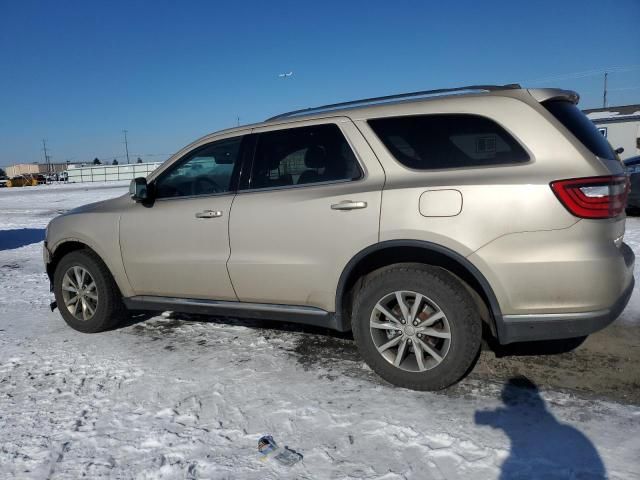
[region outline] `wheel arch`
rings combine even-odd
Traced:
[[[76,239],[67,239],[57,244],[54,249],[51,250],[51,261],[46,266],[46,271],[49,277],[50,281],[52,281],[57,266],[63,257],[72,252],[85,249],[89,250],[99,256],[97,252],[86,243]]]
[[[389,240],[372,245],[362,250],[347,263],[340,276],[336,292],[336,304],[335,308],[337,324],[341,326],[341,330],[345,331],[350,329],[350,311],[354,291],[365,276],[375,270],[395,263],[421,263],[440,267],[447,270],[459,279],[468,290],[482,311],[483,320],[488,326],[495,337],[499,337],[501,329],[502,315],[498,301],[489,283],[476,266],[463,256],[448,248],[441,245],[426,241],[414,240]]]
[[[114,280],[117,283],[116,277],[114,276],[113,271],[103,257],[97,250],[87,243],[81,240],[74,238],[69,238],[57,243],[51,253],[51,261],[46,266],[46,272],[50,281],[51,291],[53,291],[53,280],[56,268],[60,261],[67,255],[75,251],[87,250],[94,254],[104,264]]]

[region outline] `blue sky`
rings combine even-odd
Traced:
[[[582,108],[600,106],[602,77],[583,73],[614,67],[610,76],[610,104],[640,103],[640,0],[524,2],[450,1],[446,2],[370,1],[261,2],[93,1],[58,1],[0,0],[0,165],[42,160],[41,139],[46,137],[53,161],[86,161],[96,157],[109,161],[124,156],[122,129],[129,130],[129,148],[133,156],[145,154],[144,160],[160,160],[203,134],[240,123],[255,122],[282,111],[331,102],[415,90],[473,84],[521,82],[529,86],[558,86],[577,90],[582,96]],[[278,73],[294,71],[291,78],[278,78]]]

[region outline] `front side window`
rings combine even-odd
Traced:
[[[362,174],[354,154],[337,125],[333,124],[320,125],[279,130],[259,134],[256,147],[250,183],[250,188],[269,188],[344,180],[357,180]]]
[[[368,120],[368,123],[392,155],[402,164],[413,169],[423,170],[457,168],[518,163],[529,161],[529,156],[516,140],[495,122],[487,118],[475,115],[457,114],[434,114],[429,115],[394,117]]]
[[[238,161],[242,137],[235,137],[218,141],[198,148],[188,154],[160,176],[155,183],[156,198],[166,198],[217,194],[231,191],[231,183],[234,167]]]

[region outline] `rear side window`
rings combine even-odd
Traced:
[[[575,104],[565,101],[551,101],[543,103],[543,106],[559,121],[581,142],[595,155],[601,158],[611,160],[616,160],[616,155],[605,137],[585,114],[581,112]]]
[[[487,118],[474,115],[458,114],[429,115],[394,117],[368,120],[368,123],[394,157],[402,164],[413,169],[424,170],[458,168],[508,164],[528,162],[529,156],[516,140],[495,122]]]
[[[362,174],[354,154],[338,126],[333,123],[320,125],[278,130],[259,134],[254,157],[250,188],[273,188],[345,180],[357,180]]]

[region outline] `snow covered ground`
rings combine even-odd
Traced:
[[[126,185],[52,186],[0,190],[0,478],[147,478],[188,479],[367,478],[394,479],[599,478],[640,479],[640,409],[637,402],[616,403],[609,398],[541,386],[539,390],[521,390],[510,383],[473,374],[451,390],[439,393],[420,393],[391,387],[377,378],[360,360],[349,337],[311,328],[276,323],[177,315],[133,318],[129,325],[110,332],[90,336],[72,331],[48,305],[51,298],[40,255],[45,226],[52,217],[75,206],[124,194]],[[304,455],[303,461],[289,469],[259,458],[256,441],[265,432]],[[617,323],[626,333],[638,328],[640,297],[637,288],[630,305]],[[640,218],[628,219],[627,241],[640,256]],[[635,355],[640,344],[635,343],[619,356]],[[636,370],[630,384],[640,389],[640,375]],[[518,365],[519,373],[527,376],[528,359]],[[477,370],[492,369],[482,358]],[[608,357],[612,373],[619,364]],[[552,356],[549,365],[563,361]]]

